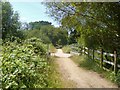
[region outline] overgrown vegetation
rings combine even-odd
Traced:
[[[54,65],[52,65],[53,63],[52,59],[48,55],[48,51],[50,51],[55,52],[56,50],[54,46],[57,45],[65,45],[67,42],[67,31],[62,31],[62,28],[58,27],[59,28],[54,27],[50,22],[46,21],[38,21],[27,23],[21,23],[19,20],[19,14],[13,10],[13,9],[10,3],[8,2],[0,2],[0,5],[2,5],[2,42],[3,40],[2,46],[0,44],[0,48],[3,46],[3,48],[2,59],[0,55],[0,57],[2,64],[0,67],[2,68],[2,88],[8,89],[12,89],[17,88],[17,89],[24,88],[36,88],[61,87],[59,79],[59,76],[56,71]],[[1,56],[1,52],[0,54]]]
[[[52,88],[61,87],[61,82],[59,77],[60,77],[59,73],[56,71],[55,67],[56,67],[54,63],[54,59],[49,57],[48,59],[46,51],[47,51],[47,45],[43,44],[40,39],[36,38],[27,39],[24,41],[22,41],[18,38],[17,38],[12,42],[8,41],[8,42],[3,43],[3,50],[2,67],[2,87],[5,88],[12,88],[10,89],[17,88],[43,88],[47,87]]]
[[[3,43],[3,50],[2,67],[2,87],[5,88],[27,88],[46,87],[48,86],[48,82],[47,81],[49,65],[46,58],[46,47],[40,40],[35,38],[32,38],[24,41],[20,41],[22,40],[18,39],[12,42],[8,41],[8,42]]]

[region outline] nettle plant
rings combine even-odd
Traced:
[[[43,44],[40,39],[35,38],[31,38],[31,39],[26,40],[22,42],[21,43],[16,40],[12,42],[7,41],[6,43],[3,43],[3,50],[2,67],[2,87],[5,88],[26,88],[45,87],[47,86],[47,82],[48,72],[47,73],[49,66],[46,58],[46,54],[47,48],[46,50],[46,45]],[[39,85],[37,85],[38,83],[39,81]]]

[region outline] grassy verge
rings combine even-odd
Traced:
[[[95,64],[97,63],[91,60],[87,60],[89,59],[85,56],[80,56],[76,55],[71,57],[74,62],[78,64],[79,64],[79,66],[89,70],[93,70],[93,71],[101,73],[102,71],[103,73],[103,69],[102,69],[97,65],[99,64]]]
[[[69,45],[65,46],[62,48],[62,49],[64,53],[70,53],[71,49]]]
[[[71,59],[77,64],[81,67],[85,69],[94,71],[100,74],[100,76],[109,80],[110,80],[114,83],[116,83],[119,87],[120,85],[120,70],[117,75],[113,74],[115,73],[111,71],[106,71],[101,68],[100,67],[96,62],[90,59],[87,58],[89,57],[82,55],[83,56],[74,55],[76,56],[72,56]]]
[[[50,60],[50,65],[49,78],[48,82],[49,84],[49,88],[63,88],[64,87],[62,83],[62,81],[60,77],[62,76],[60,74],[57,70],[58,66],[55,62],[55,58],[53,57],[50,58],[51,62]]]
[[[63,76],[59,68],[59,66],[56,62],[55,60],[58,58],[54,57],[51,57],[52,62],[51,60],[50,62],[50,66],[49,77],[49,81],[48,79],[49,83],[48,81],[49,87],[50,88],[73,88],[75,86],[73,82],[71,81],[70,81]]]

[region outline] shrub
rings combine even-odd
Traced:
[[[41,43],[39,39],[33,38],[31,39],[23,41],[25,42],[18,43],[16,39],[14,42],[9,42],[9,41],[3,44],[3,50],[2,67],[2,87],[5,88],[29,88],[42,87],[46,87],[48,86],[47,83],[48,72],[47,71],[49,66],[47,61],[45,57],[46,55],[46,46],[42,43]],[[39,86],[38,84],[39,82]]]

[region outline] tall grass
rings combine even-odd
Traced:
[[[59,72],[57,71],[58,67],[58,66],[55,61],[55,58],[54,57],[50,57],[50,66],[49,77],[49,81],[48,79],[49,83],[48,81],[49,85],[49,88],[63,88],[64,87],[61,80],[61,76]]]

